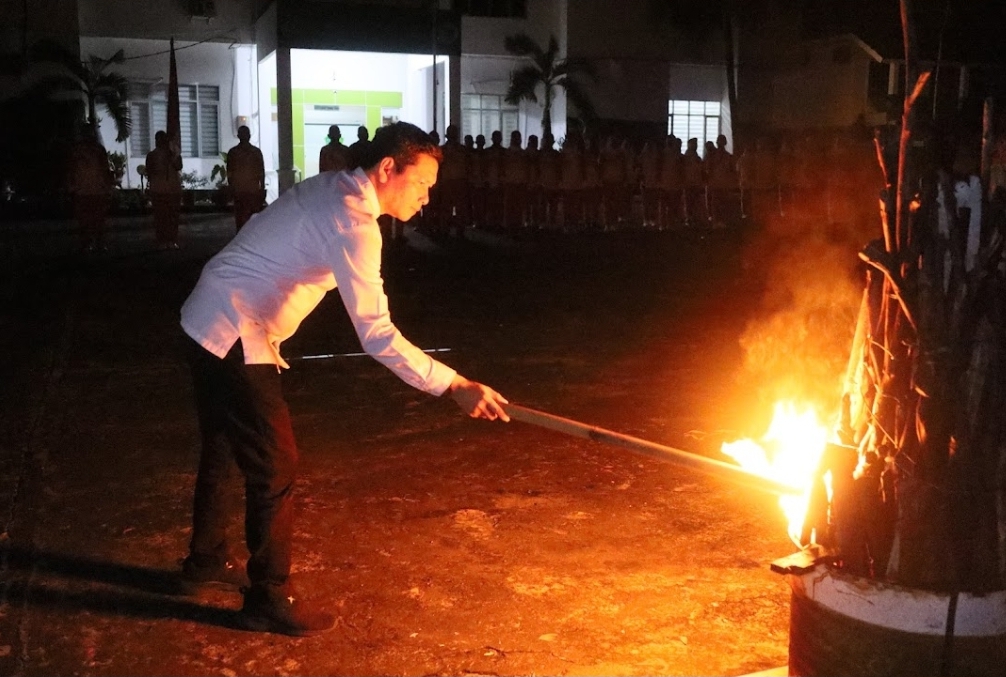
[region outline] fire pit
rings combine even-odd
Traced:
[[[806,543],[798,553],[772,563],[772,570],[785,575],[792,590],[788,674],[812,676],[871,675],[908,676],[1000,675],[1006,663],[1006,590],[985,593],[932,591],[910,588],[852,572],[829,546],[817,544],[843,541],[833,528],[835,503],[848,505],[854,492],[842,475],[852,476],[855,449],[824,441],[817,422],[802,413],[779,406],[772,430],[760,444],[752,440],[727,445],[727,453],[742,463],[736,466],[510,403],[506,409],[513,419],[667,460],[780,495],[783,509],[790,515],[790,535],[797,544]],[[820,445],[819,449],[804,454],[814,461],[815,469],[798,468],[797,477],[775,477],[769,455],[793,461],[785,446]],[[787,427],[796,434],[784,434]]]
[[[1006,393],[1006,212],[986,199],[988,164],[995,133],[992,98],[985,101],[980,150],[963,141],[963,119],[936,115],[925,97],[935,95],[935,73],[919,56],[914,1],[899,0],[904,46],[904,98],[900,127],[875,129],[874,148],[884,186],[878,196],[880,236],[859,250],[866,277],[844,377],[821,411],[828,424],[827,445],[801,445],[796,456],[821,460],[806,480],[810,493],[798,529],[790,532],[801,551],[772,565],[786,576],[792,590],[789,672],[798,675],[1006,675],[1006,429],[1002,416]],[[724,450],[748,468],[778,479],[771,446],[744,443],[737,454]]]
[[[1006,665],[1006,590],[984,595],[921,591],[840,572],[823,563],[816,563],[807,568],[778,562],[773,568],[784,571],[792,591],[789,654],[789,675],[820,675],[838,676],[889,675],[922,676],[977,675],[1000,675]]]

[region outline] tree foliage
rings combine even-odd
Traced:
[[[57,69],[52,73],[44,76],[32,85],[26,93],[30,96],[44,96],[50,98],[65,94],[81,94],[86,102],[86,123],[97,127],[99,106],[103,108],[115,125],[118,142],[124,141],[130,134],[131,122],[128,104],[128,81],[122,74],[113,71],[110,67],[125,62],[124,53],[121,49],[107,59],[91,55],[87,61],[81,61],[73,53],[61,46],[50,42],[39,42],[29,50],[29,59],[36,64],[53,64]]]
[[[523,100],[539,104],[539,91],[543,94],[540,102],[543,108],[542,123],[543,134],[552,134],[551,111],[556,90],[562,90],[581,115],[588,119],[596,117],[595,108],[577,76],[585,76],[596,80],[596,74],[588,62],[558,58],[559,46],[554,35],[550,36],[548,45],[544,49],[528,35],[521,33],[505,37],[505,49],[512,54],[528,61],[511,73],[511,80],[505,99],[508,103],[517,104]]]

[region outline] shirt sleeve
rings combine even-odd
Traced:
[[[380,270],[382,241],[377,221],[370,220],[343,229],[333,256],[333,270],[338,290],[365,352],[388,368],[409,385],[438,396],[449,387],[456,373],[453,369],[435,360],[407,340],[395,326],[391,319]]]

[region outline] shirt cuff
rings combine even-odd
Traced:
[[[433,395],[438,396],[442,395],[449,387],[457,374],[455,370],[440,362],[433,360],[433,363],[429,379],[427,379],[427,392]]]

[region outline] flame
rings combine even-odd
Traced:
[[[811,406],[800,407],[794,402],[782,401],[775,404],[773,418],[767,431],[758,442],[748,438],[732,442],[725,442],[722,446],[722,452],[731,457],[743,467],[751,472],[803,490],[802,494],[780,497],[780,505],[788,521],[789,535],[798,546],[802,546],[801,535],[804,519],[809,505],[811,484],[829,437],[828,429]]]

